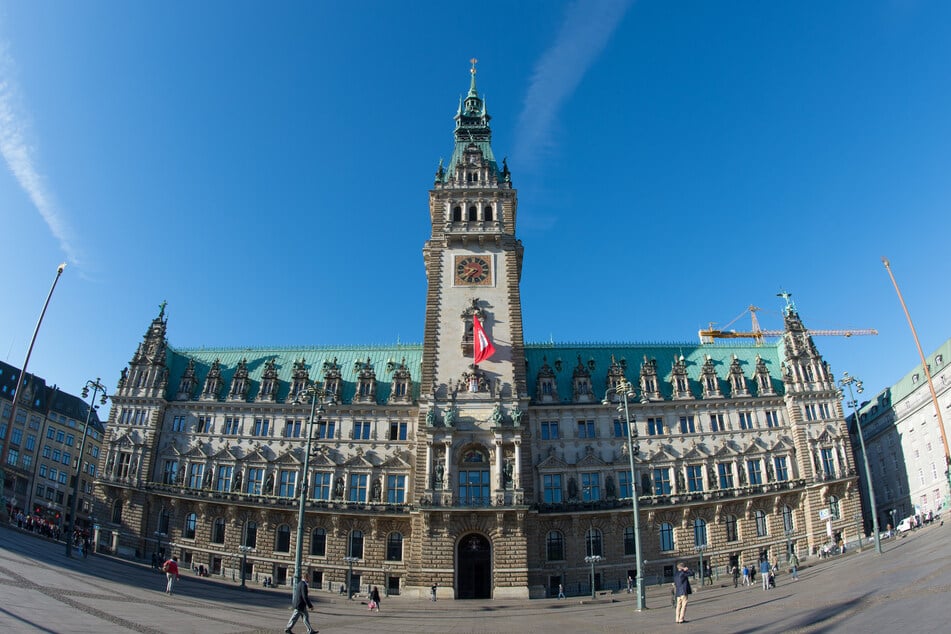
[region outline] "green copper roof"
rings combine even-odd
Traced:
[[[772,379],[772,386],[775,394],[784,394],[781,377],[782,345],[728,344],[668,343],[662,344],[636,344],[628,343],[578,344],[536,343],[526,345],[525,350],[529,393],[534,396],[536,379],[539,371],[546,361],[555,373],[558,393],[562,401],[570,401],[573,393],[573,375],[579,361],[590,371],[592,387],[600,399],[607,384],[607,373],[613,358],[625,367],[625,377],[637,385],[643,359],[656,359],[660,391],[666,400],[672,397],[671,369],[675,360],[684,357],[691,393],[696,397],[700,397],[702,390],[699,380],[707,355],[712,358],[723,396],[730,396],[730,386],[727,380],[734,355],[738,359],[752,394],[758,393],[752,381],[755,375],[757,355],[763,360]]]
[[[469,91],[465,99],[460,99],[459,107],[455,117],[456,125],[454,136],[455,142],[453,152],[446,170],[440,170],[442,183],[447,181],[454,173],[456,166],[462,161],[465,150],[471,145],[476,145],[482,153],[485,161],[499,174],[499,167],[491,147],[491,129],[489,125],[491,117],[487,112],[484,99],[480,97],[477,90],[475,76],[476,72],[473,61]]]
[[[421,344],[387,346],[352,346],[308,348],[227,348],[169,349],[167,361],[169,372],[167,399],[174,400],[189,360],[194,360],[196,377],[200,391],[215,359],[219,360],[223,385],[219,398],[224,398],[240,361],[246,360],[250,387],[247,401],[253,401],[259,392],[261,381],[267,362],[274,358],[279,381],[278,401],[286,400],[293,376],[294,364],[303,358],[311,380],[323,380],[323,363],[336,360],[342,376],[342,403],[352,402],[356,389],[356,381],[359,370],[357,363],[366,363],[368,359],[375,372],[377,381],[376,400],[383,404],[390,395],[393,371],[403,362],[412,377],[414,399],[418,396],[422,350]]]

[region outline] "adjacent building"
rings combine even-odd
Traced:
[[[20,369],[0,361],[0,440],[10,434],[4,469],[7,512],[30,514],[64,528],[68,523],[72,500],[73,482],[80,459],[79,452],[90,407],[81,398],[64,392],[55,386],[48,386],[43,378],[27,373],[24,379],[13,424],[10,423],[14,394]],[[88,529],[91,525],[93,484],[99,459],[104,430],[94,409],[91,416],[82,460],[76,523],[77,528]]]
[[[947,508],[951,502],[947,472],[946,450],[932,396],[923,367],[918,365],[892,386],[883,390],[861,406],[858,411],[860,426],[867,451],[879,525],[884,530],[888,524],[894,528],[903,518],[913,515],[937,514]],[[951,338],[926,357],[943,420],[945,439],[951,433],[948,418],[951,413]],[[856,435],[853,446],[858,464],[862,461],[860,444]],[[866,474],[861,470],[862,494],[866,496]],[[849,417],[850,431],[855,435],[854,415]]]
[[[385,587],[389,593],[425,594],[435,582],[441,595],[458,598],[549,597],[562,583],[569,593],[589,592],[592,577],[586,555],[601,555],[592,583],[611,590],[636,575],[635,540],[641,540],[647,579],[669,578],[677,558],[702,556],[718,567],[796,551],[803,555],[855,528],[860,506],[853,455],[832,372],[787,298],[784,336],[775,344],[525,344],[520,294],[524,248],[517,234],[517,194],[509,166],[494,155],[488,113],[476,87],[474,68],[468,93],[458,104],[452,159],[438,165],[429,199],[430,232],[423,247],[427,292],[421,344],[384,346],[188,349],[170,346],[165,306],[152,321],[116,387],[96,491],[100,546],[134,557],[169,548],[187,565],[206,565],[214,575],[271,577],[281,585],[293,576],[300,484],[306,482],[303,573],[317,589]],[[622,378],[634,385],[630,427],[620,405]],[[482,326],[496,353],[475,365],[473,352],[481,347]],[[314,384],[325,392],[313,421],[307,389]],[[631,501],[635,491],[640,503],[640,534],[635,534]],[[308,433],[316,449],[302,475]]]

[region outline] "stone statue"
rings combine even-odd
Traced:
[[[513,410],[512,415],[513,421],[515,426],[520,426],[522,419],[524,415],[524,411],[517,406]]]
[[[235,475],[232,487],[232,492],[240,492],[242,483],[242,475],[240,471],[235,474]]]
[[[371,500],[379,503],[381,496],[381,485],[380,480],[375,480],[371,492]]]
[[[444,417],[445,427],[452,427],[454,423],[455,413],[455,408],[451,406],[447,409]]]
[[[203,488],[207,489],[211,488],[212,483],[213,479],[213,468],[208,468],[205,473],[203,480]]]
[[[274,481],[274,477],[273,472],[268,474],[265,480],[263,494],[273,494]]]
[[[438,485],[442,485],[444,478],[444,467],[442,463],[438,462],[435,467],[435,473],[434,482]]]
[[[503,464],[502,474],[503,480],[503,488],[507,489],[512,487],[513,479],[513,466],[510,461],[506,460]]]
[[[578,486],[576,481],[573,477],[568,482],[568,499],[576,499],[578,495]]]
[[[676,475],[677,489],[678,493],[682,493],[686,492],[685,480],[683,472],[678,468],[676,471]]]
[[[344,493],[344,481],[342,477],[338,477],[335,482],[334,493],[335,498],[342,498]]]
[[[501,406],[498,404],[496,404],[491,416],[492,421],[497,425],[501,424],[503,420],[503,414],[501,410]]]
[[[612,498],[616,497],[616,491],[614,479],[612,476],[608,475],[605,480],[606,493],[608,498]]]
[[[431,427],[435,424],[435,408],[433,407],[427,412],[426,419],[426,424]]]

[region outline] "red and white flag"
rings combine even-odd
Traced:
[[[473,315],[474,354],[474,364],[478,364],[492,356],[495,352],[495,348],[485,332],[484,328],[476,315]]]

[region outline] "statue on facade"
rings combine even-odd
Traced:
[[[511,462],[506,459],[503,464],[502,474],[503,482],[503,488],[507,489],[512,488],[513,480],[513,466]]]
[[[513,422],[515,426],[520,426],[522,419],[524,415],[524,411],[522,410],[516,405],[513,410],[512,413]]]
[[[274,482],[274,478],[273,471],[267,475],[265,480],[263,493],[267,495],[273,494]]]
[[[676,471],[676,477],[677,489],[678,493],[684,493],[686,490],[684,475],[682,470],[678,468]]]
[[[203,488],[210,489],[212,484],[213,478],[213,469],[209,467],[206,471],[204,475],[203,482]]]
[[[491,418],[492,422],[497,425],[500,425],[503,421],[504,416],[503,415],[500,404],[496,404],[492,413]]]
[[[371,500],[375,502],[379,502],[381,498],[381,484],[379,479],[374,481],[373,486],[371,492]]]
[[[616,498],[616,491],[614,479],[612,476],[608,475],[605,480],[606,494],[608,498]]]
[[[426,418],[426,424],[430,427],[434,426],[435,422],[435,407],[431,407],[427,413]]]
[[[232,487],[232,492],[240,492],[242,483],[242,475],[239,470],[235,475]]]
[[[452,427],[454,423],[455,415],[455,408],[451,405],[447,410],[444,417],[445,427]]]
[[[434,483],[437,485],[442,485],[444,478],[444,467],[442,463],[438,462],[435,467],[434,474]]]
[[[568,496],[569,500],[577,498],[578,494],[578,486],[576,481],[574,478],[570,478],[568,482]]]
[[[344,493],[344,481],[342,477],[338,477],[335,482],[334,491],[334,497],[339,499],[343,497]]]

